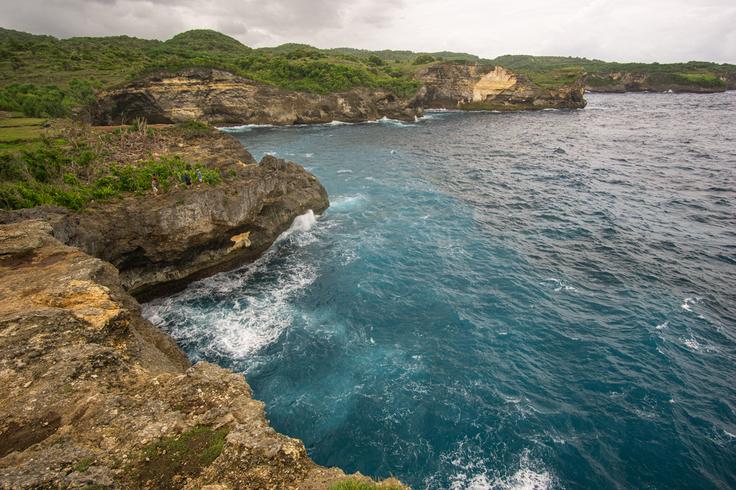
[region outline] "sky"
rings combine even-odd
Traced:
[[[144,38],[165,40],[178,33],[193,28],[211,28],[229,35],[252,47],[274,46],[287,42],[305,43],[323,48],[348,46],[369,49],[407,49],[415,51],[462,51],[489,58],[504,54],[523,54],[577,56],[615,61],[673,62],[695,60],[736,63],[736,0],[527,0],[520,2],[505,0],[73,0],[0,0],[0,26],[40,34],[51,34],[58,37],[115,35],[124,34]]]

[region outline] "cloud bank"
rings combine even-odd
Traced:
[[[211,28],[232,36],[251,47],[272,46],[287,42],[299,42],[327,48],[346,46],[370,49],[410,49],[416,51],[464,51],[487,57],[507,54],[568,55],[619,61],[657,61],[664,62],[698,60],[736,63],[736,2],[728,0],[572,0],[511,2],[495,0],[309,0],[221,0],[216,2],[197,0],[0,0],[0,23],[3,27],[61,37],[129,34],[136,37],[166,39],[182,31],[194,28]]]

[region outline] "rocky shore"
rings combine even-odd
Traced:
[[[324,94],[289,91],[237,76],[225,71],[212,69],[189,69],[175,73],[152,75],[119,88],[102,92],[92,113],[92,120],[97,124],[119,124],[143,117],[151,123],[171,123],[194,119],[220,125],[263,124],[285,125],[325,123],[333,121],[358,122],[388,118],[413,122],[426,108],[481,109],[510,111],[552,108],[581,108],[585,106],[583,78],[554,89],[545,89],[533,83],[529,78],[493,65],[434,64],[414,76],[423,85],[414,96],[403,98],[389,91],[357,88],[345,93]]]
[[[386,117],[401,120],[413,120],[422,113],[420,109],[411,107],[403,100],[388,91],[357,88],[344,93],[324,94],[287,91],[276,87],[237,76],[225,71],[213,69],[187,69],[174,74],[163,74],[149,76],[117,89],[101,92],[92,117],[95,124],[117,124],[126,123],[140,117],[147,119],[151,123],[170,123],[194,119],[215,124],[265,124],[284,125],[326,123],[336,120],[347,122],[358,122]]]
[[[135,195],[94,205],[79,213],[55,208],[37,208],[0,214],[0,420],[0,488],[174,488],[203,489],[326,488],[347,478],[341,470],[320,467],[310,460],[301,441],[277,433],[267,424],[262,403],[255,400],[243,376],[204,362],[192,366],[170,337],[142,317],[139,304],[130,292],[142,297],[165,293],[196,278],[255,258],[286,230],[295,217],[310,210],[320,212],[328,206],[327,195],[317,179],[298,165],[266,156],[258,165],[236,140],[224,134],[213,134],[190,146],[171,149],[221,171],[225,178],[219,185],[183,187],[158,195]],[[379,484],[392,488],[404,488],[392,480]],[[373,482],[357,474],[351,478]]]
[[[736,90],[736,76],[732,73],[723,73],[711,84],[697,83],[681,76],[674,76],[664,73],[616,72],[603,72],[590,75],[586,78],[586,90],[590,92],[603,93],[650,92],[697,93],[716,93],[728,90]]]

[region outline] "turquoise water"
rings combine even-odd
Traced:
[[[243,128],[233,132],[257,158],[268,152],[303,164],[320,178],[331,198],[331,207],[320,217],[305,216],[255,264],[195,283],[182,293],[144,306],[147,316],[172,334],[193,360],[204,359],[244,372],[277,431],[301,438],[316,462],[378,477],[394,475],[417,488],[721,488],[736,486],[736,92],[712,95],[590,95],[586,110],[525,113],[433,113],[413,125],[390,122],[293,128]]]

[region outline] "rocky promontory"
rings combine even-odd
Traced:
[[[532,82],[529,78],[498,66],[444,63],[432,65],[417,72],[414,77],[422,86],[412,97],[401,97],[389,90],[358,87],[346,92],[325,94],[286,90],[214,69],[188,69],[173,73],[147,76],[122,87],[101,92],[91,114],[95,124],[121,124],[141,117],[152,123],[167,123],[195,120],[224,125],[263,124],[285,125],[327,123],[332,121],[361,122],[384,118],[412,121],[428,108],[447,108],[467,110],[487,109],[508,111],[553,108],[580,108],[585,106],[582,76],[571,83],[560,84],[552,88],[544,88]]]
[[[715,93],[736,89],[736,76],[732,73],[721,73],[717,77],[698,74],[686,74],[659,72],[612,71],[610,72],[598,72],[588,75],[586,79],[586,91],[601,93],[656,92],[693,93]]]
[[[93,121],[98,124],[119,124],[129,122],[137,118],[144,118],[151,123],[170,123],[194,119],[215,124],[265,124],[284,125],[326,123],[336,120],[347,122],[359,122],[387,117],[400,120],[414,120],[416,116],[421,115],[421,109],[410,107],[405,100],[386,90],[375,90],[359,87],[346,92],[323,94],[287,90],[241,77],[225,71],[213,69],[187,69],[179,72],[147,76],[123,87],[102,92],[93,111]]]
[[[584,97],[584,84],[581,77],[571,83],[558,85],[554,88],[544,88],[536,84],[527,76],[518,74],[499,66],[475,64],[457,64],[445,63],[432,65],[418,72],[416,76],[423,84],[413,103],[418,107],[472,110],[497,110],[502,111],[529,110],[550,108],[565,109],[583,108],[586,104]]]
[[[256,258],[272,244],[277,237],[289,227],[295,217],[308,212],[321,213],[329,204],[326,192],[316,178],[299,165],[267,156],[258,164],[238,141],[225,133],[215,132],[205,137],[171,145],[165,152],[204,164],[223,175],[223,183],[214,186],[204,185],[181,186],[169,192],[159,194],[131,195],[116,200],[93,203],[80,213],[60,208],[40,207],[10,212],[0,212],[0,223],[39,218],[51,223],[56,238],[114,265],[120,272],[121,284],[134,296],[144,299],[174,291],[194,280]]]
[[[80,212],[50,206],[0,212],[0,442],[0,489],[62,488],[239,489],[324,489],[348,478],[375,485],[369,478],[319,466],[309,458],[302,442],[275,432],[265,418],[263,402],[255,400],[244,376],[202,361],[192,366],[173,340],[145,319],[133,294],[143,298],[169,292],[199,277],[255,259],[301,214],[323,211],[328,205],[326,192],[315,177],[296,164],[266,156],[259,164],[233,137],[212,130],[180,141],[178,132],[157,128],[149,151],[194,162],[222,175],[220,183],[190,183],[91,203]],[[398,481],[388,480],[376,488],[404,488]],[[133,144],[122,131],[120,147]]]
[[[114,266],[58,241],[49,222],[33,220],[0,226],[0,426],[0,489],[46,488],[267,489],[321,489],[346,478],[342,470],[322,468],[310,460],[301,441],[276,433],[267,423],[262,402],[254,400],[243,376],[204,362],[191,366],[172,339],[141,317],[139,304],[126,291]],[[400,489],[397,481],[384,483]]]

